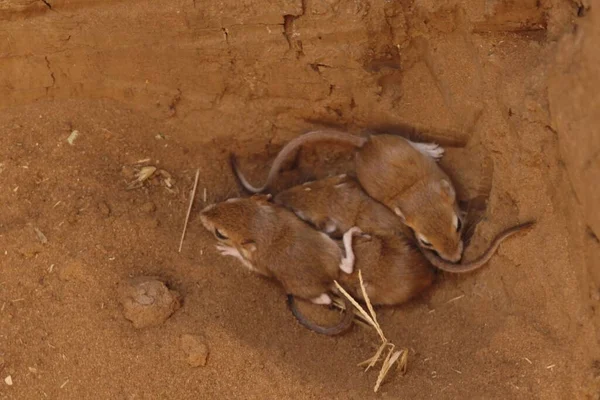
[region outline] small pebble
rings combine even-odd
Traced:
[[[182,349],[187,356],[186,360],[190,366],[195,367],[205,366],[207,362],[209,351],[208,347],[203,337],[198,335],[185,334],[181,336],[180,342]]]
[[[85,282],[88,278],[86,272],[86,266],[79,261],[75,260],[70,260],[63,265],[59,266],[59,271],[58,275],[60,280],[65,282],[74,281]]]
[[[145,213],[151,213],[155,211],[156,209],[156,205],[152,202],[147,202],[140,206],[140,210]]]
[[[70,212],[69,213],[67,217],[67,222],[72,225],[78,222],[78,217],[79,213],[78,210],[75,209]]]
[[[13,383],[11,375],[9,375],[4,379],[5,383],[9,386],[12,386],[13,384]]]
[[[103,202],[99,202],[98,204],[98,208],[100,212],[103,216],[107,217],[110,215],[111,211],[107,203]]]

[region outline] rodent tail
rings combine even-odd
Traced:
[[[461,264],[455,264],[444,260],[427,249],[423,249],[424,255],[433,266],[444,271],[454,273],[467,273],[479,269],[489,261],[498,248],[501,242],[513,235],[526,229],[530,228],[535,225],[535,221],[530,221],[507,229],[496,236],[488,249],[478,258],[470,262]]]
[[[234,172],[234,174],[241,185],[247,190],[253,193],[259,193],[265,190],[267,185],[265,185],[262,187],[258,188],[251,185],[242,173],[239,168],[235,154],[231,153],[230,156],[230,161],[231,167]]]
[[[344,303],[346,308],[344,312],[344,316],[340,322],[336,325],[331,327],[324,327],[308,320],[298,309],[296,305],[294,296],[288,293],[287,300],[288,306],[294,316],[299,322],[303,326],[317,333],[332,336],[341,334],[347,331],[351,326],[354,320],[353,304],[348,299],[344,297]]]
[[[265,183],[261,186],[257,187],[250,184],[240,171],[234,153],[230,158],[233,170],[238,179],[245,189],[253,193],[261,193],[270,186],[276,177],[283,163],[291,153],[301,146],[307,143],[329,141],[346,144],[356,147],[362,147],[368,139],[345,132],[332,129],[326,129],[322,130],[317,130],[308,132],[293,139],[284,146],[280,151],[273,162]]]

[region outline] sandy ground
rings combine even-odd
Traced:
[[[600,203],[600,113],[600,13],[586,2],[554,1],[415,0],[171,1],[15,0],[0,3],[0,398],[7,399],[377,398],[444,399],[599,399]],[[407,375],[392,374],[377,396],[372,393],[376,372],[363,373],[355,364],[370,356],[378,343],[374,332],[359,326],[340,338],[321,337],[300,327],[287,311],[280,287],[255,276],[215,251],[214,240],[193,216],[181,254],[177,250],[195,170],[201,170],[195,213],[205,204],[241,194],[226,162],[230,150],[238,153],[245,168],[255,180],[264,175],[270,159],[287,140],[311,128],[328,124],[359,132],[365,129],[403,132],[414,139],[435,140],[448,147],[442,165],[455,180],[462,204],[480,218],[466,256],[480,252],[499,229],[533,218],[539,220],[536,229],[504,244],[487,268],[467,276],[441,275],[432,289],[406,306],[378,310],[381,324],[392,342],[411,349]],[[155,274],[183,296],[182,307],[160,326],[136,330],[124,316],[118,294],[128,278]],[[351,170],[351,153],[328,145],[303,151],[296,169],[285,172],[280,187],[329,173]],[[127,190],[134,162],[144,159],[173,176],[172,189],[154,178],[139,189]],[[210,351],[205,367],[188,365],[181,336],[200,335]],[[72,145],[66,141],[73,130],[80,132]]]

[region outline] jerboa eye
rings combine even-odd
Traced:
[[[429,243],[429,242],[425,240],[424,240],[419,234],[418,239],[423,246],[427,247],[431,247],[431,243]]]
[[[219,239],[224,240],[228,239],[228,237],[220,232],[219,230],[215,228],[215,236]]]

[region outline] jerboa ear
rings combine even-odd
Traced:
[[[444,199],[445,200],[450,203],[453,203],[455,199],[456,194],[455,193],[454,187],[452,185],[448,180],[442,179],[439,183],[439,189],[440,193]]]
[[[244,250],[250,253],[256,251],[257,247],[256,248],[256,243],[252,240],[244,240],[246,241],[242,242],[242,246]]]
[[[247,240],[241,243],[243,256],[247,259],[252,259],[252,253],[254,253],[257,249],[256,243],[251,240]]]

